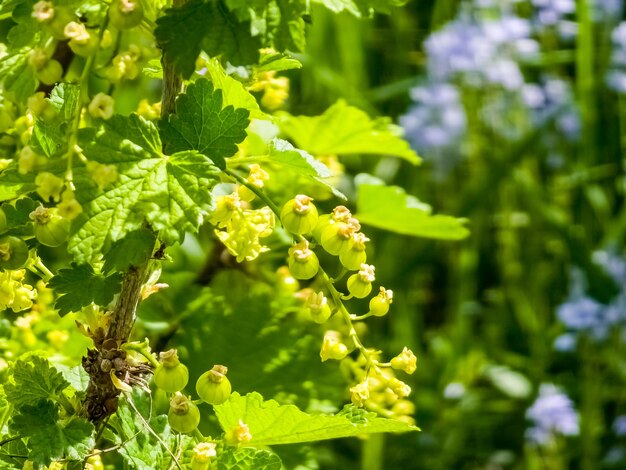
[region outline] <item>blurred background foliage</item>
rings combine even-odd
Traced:
[[[356,175],[366,173],[401,187],[439,212],[469,219],[470,236],[462,241],[431,241],[364,227],[372,242],[368,260],[376,265],[377,281],[395,291],[391,313],[360,324],[365,343],[394,355],[407,345],[418,355],[418,371],[406,380],[413,389],[414,419],[423,432],[277,448],[287,468],[362,469],[626,469],[626,260],[623,248],[626,229],[624,146],[626,142],[626,32],[623,0],[413,0],[391,14],[360,21],[346,13],[334,15],[312,2],[307,52],[299,57],[304,68],[280,74],[290,79],[290,95],[283,109],[294,115],[318,115],[341,98],[375,116],[389,116],[403,127],[405,136],[425,162],[417,168],[402,160],[342,155],[331,167],[342,172],[338,187],[353,201],[358,199]],[[171,286],[141,304],[135,338],[148,337],[154,350],[177,347],[191,374],[192,382],[215,363],[226,362],[234,389],[242,393],[254,390],[311,411],[338,411],[348,399],[349,372],[336,363],[319,363],[319,348],[324,330],[306,319],[300,287],[279,272],[289,240],[278,233],[267,242],[274,249],[253,263],[237,264],[223,252],[208,224],[197,237],[188,236],[183,246],[171,250],[161,281]],[[73,326],[76,315],[36,317],[7,313],[0,323],[0,348],[7,360],[29,350],[46,349],[56,363],[77,364],[89,344]],[[111,89],[107,79],[93,86],[113,92],[120,113],[135,111],[142,96],[157,102],[160,89],[144,73]],[[267,187],[284,200],[292,196],[275,173]],[[320,211],[330,211],[338,201],[319,198]],[[201,425],[207,435],[217,429],[209,419]],[[60,259],[61,253],[52,250],[43,257]],[[129,45],[141,37],[127,37]]]
[[[418,371],[411,382],[420,434],[384,437],[386,443],[366,442],[363,451],[377,456],[376,446],[385,449],[381,463],[365,460],[362,468],[492,468],[626,468],[624,323],[626,319],[624,241],[624,172],[626,64],[626,24],[621,0],[473,0],[410,1],[405,8],[367,22],[314,9],[304,69],[293,74],[289,106],[293,113],[316,114],[341,97],[375,115],[390,115],[404,126],[406,137],[425,161],[418,169],[397,161],[360,158],[341,159],[349,174],[369,172],[412,193],[440,211],[470,220],[471,237],[461,242],[435,242],[376,231],[372,233],[378,277],[397,292],[391,315],[369,322],[368,338],[383,350],[394,350],[406,344],[419,354]]]

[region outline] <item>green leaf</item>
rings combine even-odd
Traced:
[[[448,240],[459,240],[469,236],[469,231],[464,225],[467,220],[445,215],[431,215],[431,207],[406,194],[401,187],[366,184],[360,184],[358,188],[357,208],[358,212],[355,217],[363,224],[401,234],[429,238]]]
[[[54,117],[38,117],[35,123],[30,141],[31,148],[36,151],[49,157],[53,157],[65,154],[68,149],[68,134],[72,127],[72,123],[77,112],[80,98],[80,86],[67,83],[59,83],[52,91],[48,99],[51,109],[55,111]]]
[[[361,11],[357,5],[353,0],[312,0],[316,3],[323,4],[326,8],[335,13],[339,13],[343,11],[346,11],[357,17],[361,17]]]
[[[255,68],[256,72],[277,71],[282,71],[294,69],[298,69],[302,67],[302,63],[296,59],[281,53],[275,53],[262,56],[258,64]]]
[[[29,198],[20,198],[12,204],[5,203],[1,207],[7,219],[7,229],[12,229],[21,227],[32,222],[29,215],[41,204]]]
[[[79,141],[85,155],[90,160],[105,164],[114,164],[119,172],[117,181],[103,189],[97,187],[87,175],[76,171],[77,198],[83,208],[83,212],[74,222],[75,233],[70,237],[68,248],[78,262],[89,262],[108,250],[110,244],[122,238],[128,233],[141,228],[148,222],[153,230],[159,232],[159,238],[169,244],[180,241],[185,231],[195,231],[212,206],[209,191],[217,181],[219,172],[209,159],[195,152],[182,152],[168,157],[161,152],[161,144],[156,125],[134,114],[128,117],[115,116],[94,128],[81,129]],[[221,149],[236,147],[230,135],[224,136],[220,125],[212,122],[215,145]]]
[[[34,173],[23,175],[19,173],[18,165],[17,161],[12,161],[7,168],[0,172],[0,201],[9,201],[32,192],[36,190],[36,186],[34,182],[35,177]]]
[[[107,277],[96,273],[91,265],[87,264],[78,265],[73,263],[71,268],[61,269],[49,282],[48,287],[52,288],[58,296],[54,307],[59,310],[59,314],[63,316],[71,312],[75,312],[92,303],[102,306],[106,306],[112,301],[114,296],[120,290],[121,278],[120,272]]]
[[[297,149],[287,141],[280,139],[275,139],[270,143],[269,153],[270,161],[286,168],[300,175],[311,177],[315,179],[332,177],[333,174],[328,167],[321,162],[317,160],[305,151]]]
[[[236,109],[231,105],[223,107],[222,90],[214,90],[212,83],[205,79],[199,79],[188,87],[185,93],[179,96],[176,101],[176,113],[161,121],[161,131],[163,139],[166,143],[166,152],[176,152],[188,150],[196,150],[210,159],[220,168],[225,168],[225,158],[232,156],[237,152],[236,144],[244,140],[246,136],[246,129],[249,123],[249,112],[244,109]]]
[[[27,58],[28,50],[23,50],[13,55],[3,58],[0,62],[0,82],[3,87],[3,92],[11,96],[17,103],[25,103],[27,99],[35,92],[38,83],[33,68],[29,66]]]
[[[366,154],[396,156],[417,165],[421,161],[406,141],[401,138],[399,127],[391,124],[387,118],[371,119],[364,111],[348,105],[345,101],[340,100],[326,111],[323,115],[315,117],[299,116],[293,116],[282,112],[279,124],[282,132],[295,142],[297,147],[301,148],[314,155],[327,155]]]
[[[77,110],[80,97],[80,86],[66,83],[60,83],[52,90],[49,100],[51,107],[57,112],[53,118],[43,119],[39,117],[36,121],[30,143],[34,150],[44,154],[49,157],[61,155],[67,152],[68,139],[67,136],[71,126],[71,122],[74,118]]]
[[[273,400],[265,401],[259,393],[251,393],[245,396],[234,393],[225,403],[214,407],[219,423],[227,435],[242,422],[248,426],[252,437],[249,445],[273,445],[299,443],[356,436],[370,433],[415,431],[420,429],[400,421],[378,417],[375,413],[358,410],[350,406],[337,415],[309,414],[302,411],[293,405],[281,405]]]
[[[217,470],[247,470],[251,469],[258,470],[280,470],[282,467],[281,459],[274,453],[270,451],[250,448],[228,448],[218,455],[216,462]]]
[[[256,100],[244,87],[242,83],[226,74],[221,64],[216,59],[212,59],[207,62],[206,73],[209,77],[215,88],[222,91],[223,103],[222,107],[231,106],[248,110],[251,118],[262,119],[268,119],[267,115],[261,111]]]
[[[303,17],[307,12],[307,0],[276,0],[279,13],[277,22],[275,17],[271,23],[277,24],[274,31],[272,32],[273,42],[277,50],[281,51],[288,50],[296,52],[303,52],[306,46],[305,29],[305,24]]]
[[[156,241],[156,237],[152,231],[145,229],[140,229],[129,233],[123,238],[113,243],[110,249],[105,256],[105,260],[103,268],[103,273],[109,273],[115,270],[123,272],[127,271],[131,267],[141,265],[151,257]]]
[[[46,359],[38,356],[32,356],[27,359],[17,361],[13,369],[13,380],[4,384],[4,388],[7,398],[14,406],[19,407],[23,405],[30,404],[40,399],[53,399],[70,385],[64,378],[62,374],[52,367]]]
[[[26,458],[28,454],[28,449],[22,440],[18,438],[5,443],[0,446],[0,469],[7,470],[22,470]],[[0,398],[0,409],[3,409],[3,405],[5,405]]]
[[[182,348],[187,354],[180,359],[188,366],[191,382],[206,371],[206,363],[190,359],[198,357],[209,358],[217,364],[226,364],[229,368],[228,376],[234,388],[242,393],[257,391],[268,397],[278,395],[294,397],[302,407],[307,407],[310,400],[324,400],[339,403],[343,400],[343,392],[339,384],[346,383],[336,364],[321,363],[319,359],[320,337],[309,326],[290,315],[286,316],[281,304],[288,310],[294,303],[289,295],[283,297],[268,293],[265,286],[250,279],[241,273],[232,271],[223,271],[212,280],[211,289],[194,288],[194,284],[187,279],[164,277],[163,281],[171,286],[159,294],[145,300],[139,313],[143,320],[172,322],[172,313],[169,305],[190,305],[179,313],[180,325],[172,342]],[[212,341],[205,341],[209,335]]]
[[[248,65],[256,63],[259,58],[259,50],[262,46],[259,38],[251,35],[249,22],[240,23],[234,14],[229,11],[222,1],[212,0],[190,0],[181,7],[167,10],[164,16],[158,19],[155,34],[158,43],[162,49],[166,60],[173,63],[176,71],[188,79],[195,69],[195,61],[203,48],[211,57],[221,57],[234,65]],[[180,25],[185,25],[184,34],[181,34]]]
[[[83,418],[72,417],[68,419],[59,419],[58,407],[50,400],[40,400],[34,404],[22,406],[19,411],[12,419],[9,426],[12,432],[27,439],[27,446],[29,450],[29,458],[33,460],[35,465],[48,465],[51,461],[60,459],[83,460],[95,446],[94,431],[94,426]]]
[[[151,417],[151,399],[148,393],[135,389],[130,396],[125,395],[120,398],[119,404],[116,414],[111,417],[108,424],[116,431],[114,433],[109,430],[103,435],[113,443],[121,446],[119,452],[129,467],[138,470],[167,469],[173,464],[169,453],[164,449],[162,445],[147,428],[148,425],[176,456],[182,454],[176,447],[177,440],[175,435],[169,427],[167,416],[163,415]],[[188,436],[182,436],[179,445],[184,448],[192,441]]]

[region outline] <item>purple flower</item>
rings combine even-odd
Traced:
[[[526,432],[527,439],[535,444],[542,445],[548,444],[556,435],[563,435],[567,436],[578,435],[579,431],[579,422],[578,417],[571,400],[555,386],[551,384],[542,384],[539,390],[539,394],[533,405],[526,411],[526,416],[533,424]]]
[[[451,149],[459,146],[466,131],[466,116],[465,111],[460,101],[460,94],[454,86],[447,84],[434,84],[415,88],[410,92],[414,102],[405,115],[401,116],[400,123],[404,128],[406,137],[413,145],[415,149],[421,152],[427,152],[433,150]]]
[[[613,429],[614,433],[618,436],[622,436],[626,435],[626,416],[622,415],[623,416],[618,416],[615,420],[613,424]]]

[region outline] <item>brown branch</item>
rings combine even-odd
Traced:
[[[147,278],[151,274],[153,261],[151,259],[140,266],[131,268],[124,276],[120,293],[111,317],[107,333],[101,331],[94,334],[95,349],[89,350],[87,355],[83,359],[83,366],[90,376],[90,381],[83,406],[83,414],[95,422],[100,421],[116,411],[120,391],[112,384],[111,371],[121,380],[132,385],[141,383],[140,375],[150,372],[150,366],[131,366],[126,360],[126,352],[120,349],[121,345],[129,340],[136,317],[136,310],[141,299],[142,287]],[[173,64],[162,57],[163,72],[163,86],[161,106],[161,116],[165,117],[175,111],[175,101],[182,88],[182,79],[175,71]],[[185,0],[174,0],[174,6],[181,6]]]

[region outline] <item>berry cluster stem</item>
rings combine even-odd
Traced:
[[[352,318],[343,302],[343,296],[335,287],[331,279],[324,269],[320,265],[318,275],[322,280],[324,285],[330,293],[333,300],[341,316],[348,328],[349,332],[349,336],[352,341],[355,348],[358,349],[367,362],[367,369],[376,362],[371,356],[367,349],[360,340],[352,322]],[[280,221],[280,210],[274,202],[257,187],[249,183],[242,177],[233,171],[225,170],[225,173],[234,178],[240,184],[246,187],[251,191],[272,210]],[[295,236],[299,240],[306,240],[302,235]]]

